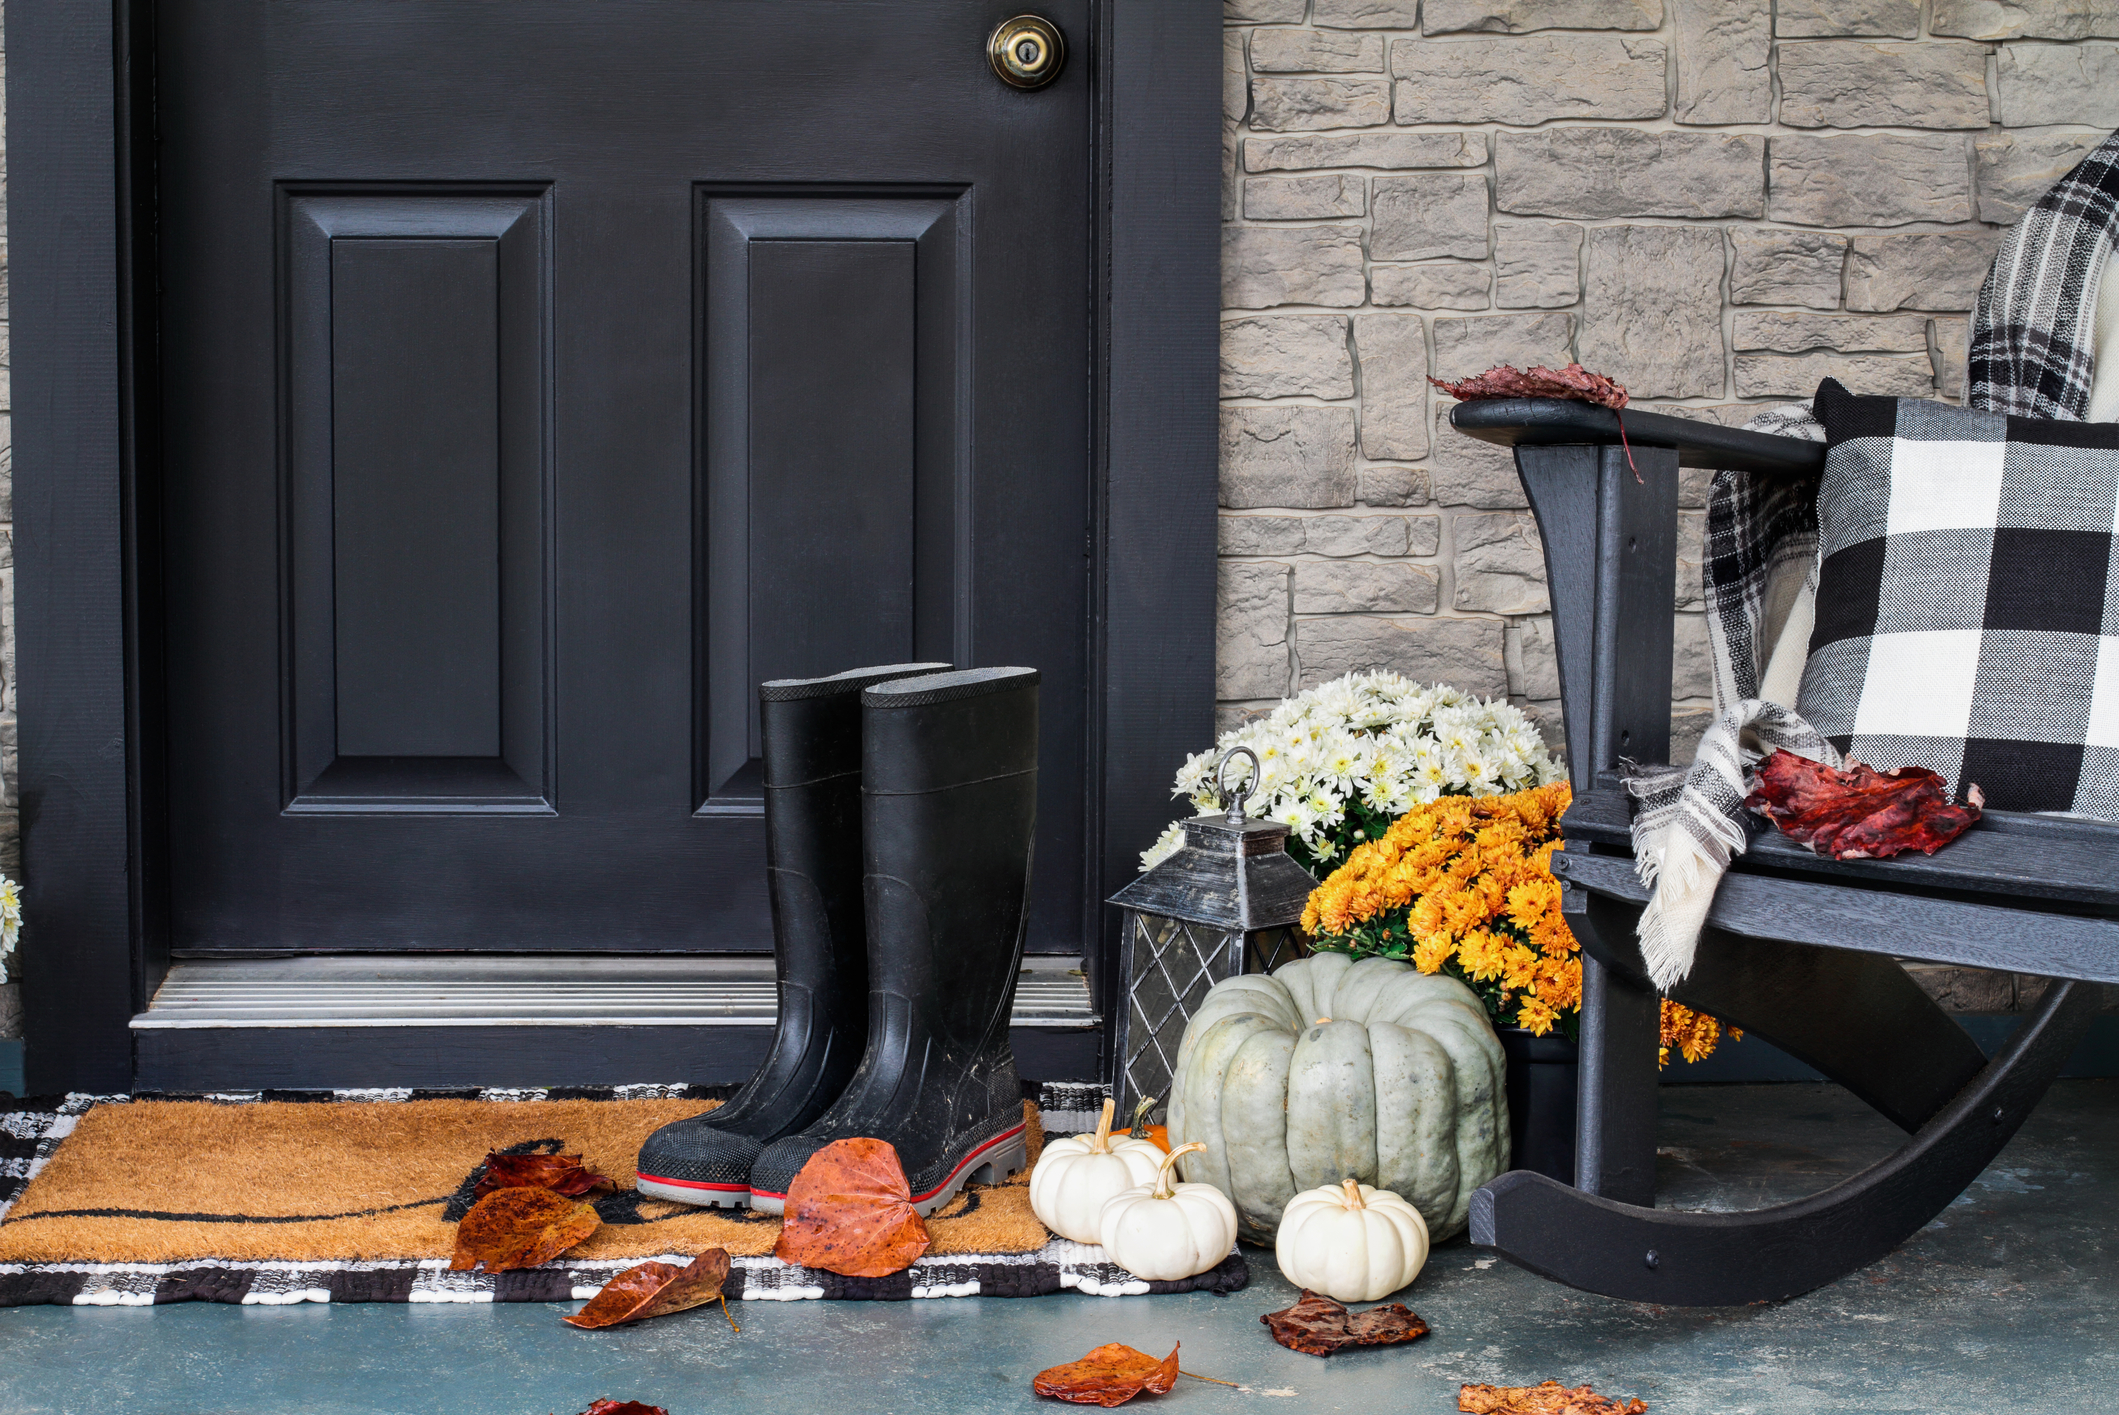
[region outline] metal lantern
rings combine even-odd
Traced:
[[[1177,1051],[1188,1021],[1215,983],[1244,972],[1266,972],[1306,952],[1298,924],[1315,879],[1284,851],[1289,828],[1281,822],[1246,818],[1243,804],[1260,777],[1258,758],[1240,746],[1223,755],[1214,778],[1225,810],[1185,821],[1183,846],[1133,881],[1108,901],[1123,908],[1122,1001],[1116,1040],[1116,1092],[1122,1115],[1141,1097],[1168,1098]],[[1230,760],[1249,757],[1250,777],[1232,792],[1221,778]]]

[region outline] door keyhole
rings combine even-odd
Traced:
[[[1038,88],[1050,83],[1058,76],[1065,59],[1064,39],[1056,27],[1039,15],[1025,14],[1005,21],[992,32],[988,45],[989,62],[996,75],[1011,86],[1025,90]]]

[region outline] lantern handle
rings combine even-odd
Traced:
[[[1263,771],[1258,758],[1249,747],[1237,746],[1223,754],[1216,766],[1215,783],[1226,811],[1226,822],[1233,826],[1241,826],[1245,820],[1245,804],[1249,796],[1256,789]],[[1242,779],[1238,788],[1232,790],[1225,781],[1226,765],[1239,755],[1249,759],[1250,771],[1248,776]]]

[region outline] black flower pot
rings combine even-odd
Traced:
[[[1579,1044],[1556,1032],[1540,1038],[1521,1028],[1501,1028],[1497,1030],[1507,1061],[1506,1089],[1512,1145],[1512,1168],[1540,1173],[1570,1186],[1575,1182],[1576,1122],[1579,1058]]]

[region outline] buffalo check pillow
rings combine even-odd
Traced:
[[[1913,399],[1855,396],[1828,378],[1814,401],[1829,449],[1818,501],[1820,552],[1815,625],[1796,708],[1846,755],[1883,769],[1916,764],[1940,772],[1959,792],[1976,783],[1991,808],[2119,816],[2119,424],[2031,419]]]

